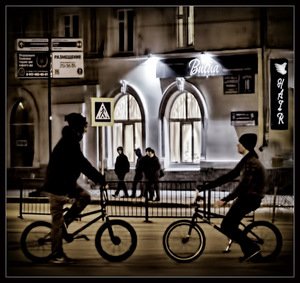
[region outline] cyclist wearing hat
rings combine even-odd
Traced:
[[[219,177],[213,181],[205,185],[197,187],[199,191],[211,189],[222,185],[239,177],[239,183],[233,191],[220,200],[215,203],[219,206],[224,206],[228,201],[235,200],[221,223],[221,228],[225,235],[239,244],[244,254],[244,256],[240,258],[240,261],[259,261],[261,257],[259,246],[252,241],[246,236],[242,232],[239,228],[240,221],[249,213],[255,210],[260,206],[262,198],[264,197],[265,179],[265,171],[264,167],[259,160],[254,148],[255,148],[257,140],[257,135],[253,133],[248,133],[241,136],[237,145],[238,152],[244,156],[234,168],[226,174]]]
[[[69,124],[62,129],[62,136],[54,148],[51,154],[47,170],[45,183],[42,189],[49,195],[50,209],[52,217],[52,245],[53,263],[68,263],[72,260],[66,256],[63,250],[63,238],[62,236],[64,223],[68,226],[86,206],[90,203],[91,197],[88,191],[84,189],[77,184],[77,180],[81,173],[85,175],[95,183],[103,185],[105,182],[105,178],[84,156],[81,150],[80,143],[87,128],[87,122],[85,117],[78,113],[71,113],[65,116],[65,121]],[[73,198],[75,201],[64,217],[63,215],[63,207],[66,203],[68,198]]]

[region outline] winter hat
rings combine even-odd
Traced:
[[[87,122],[86,118],[81,115],[82,114],[76,113],[71,113],[65,116],[65,121],[67,121],[70,127],[76,130],[83,131],[84,127],[86,127],[88,123]]]
[[[243,145],[249,151],[254,149],[256,145],[257,141],[257,135],[253,133],[246,133],[248,134],[243,134],[239,139],[239,143]]]

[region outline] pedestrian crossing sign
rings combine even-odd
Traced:
[[[112,98],[106,98],[92,97],[91,100],[91,126],[109,126],[113,125],[114,121],[113,112],[114,114],[114,99]]]

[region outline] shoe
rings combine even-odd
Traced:
[[[122,196],[120,197],[122,198],[129,198],[129,195],[124,195]]]
[[[113,197],[117,198],[118,196],[118,194],[112,194],[112,198]]]
[[[51,261],[48,262],[52,263],[57,264],[69,264],[74,263],[74,260],[70,258],[64,254],[61,256],[56,256],[49,260]]]
[[[261,260],[262,260],[261,250],[259,250],[261,249],[257,250],[253,252],[248,255],[244,255],[244,256],[239,258],[239,261],[242,262],[257,262]]]
[[[153,201],[158,202],[160,201],[160,198],[157,198],[153,199]]]

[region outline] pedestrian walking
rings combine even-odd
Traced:
[[[160,175],[161,166],[158,158],[155,154],[155,151],[151,148],[147,148],[146,151],[148,158],[147,156],[143,162],[143,171],[145,176],[146,184],[146,192],[148,193],[147,198],[148,196],[150,201],[160,201],[159,181]],[[154,197],[154,191],[156,195],[155,200]]]
[[[119,154],[116,159],[114,171],[117,176],[118,180],[118,182],[117,189],[113,195],[114,197],[118,197],[120,191],[123,190],[124,193],[123,197],[129,197],[126,185],[124,179],[125,179],[125,175],[130,171],[130,164],[128,160],[128,158],[124,153],[122,145],[117,148],[118,155]]]
[[[95,168],[91,164],[84,156],[80,147],[80,142],[87,129],[87,122],[85,117],[78,113],[71,113],[65,116],[65,121],[69,124],[62,129],[62,136],[52,151],[47,168],[45,182],[41,190],[45,192],[49,197],[50,211],[52,218],[52,227],[51,231],[52,245],[52,257],[50,262],[55,263],[71,263],[73,260],[68,257],[64,252],[63,247],[63,234],[65,227],[64,225],[68,226],[86,206],[90,203],[91,197],[88,191],[84,189],[77,184],[77,180],[81,173],[85,175],[95,183],[105,185],[105,177]],[[70,208],[64,216],[64,205],[70,201],[71,198],[75,200]]]
[[[142,161],[143,156],[142,155],[141,150],[142,149],[138,148],[134,150],[137,157],[135,171],[135,173],[132,186],[132,192],[131,197],[134,198],[136,197],[136,192],[138,183],[143,179]],[[143,186],[140,182],[140,186],[141,192],[139,197],[143,196]]]

